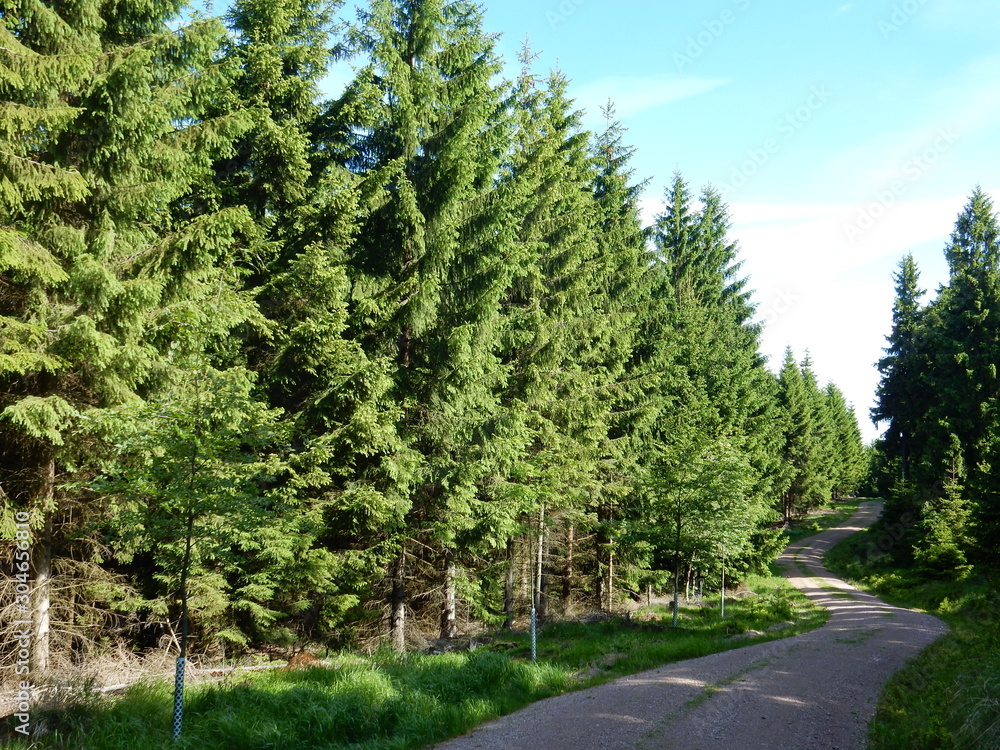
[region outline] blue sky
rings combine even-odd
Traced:
[[[835,380],[856,408],[866,440],[878,434],[866,417],[879,376],[874,368],[891,325],[892,272],[904,253],[913,252],[922,271],[923,287],[932,291],[947,278],[942,250],[970,191],[979,183],[1000,200],[1000,3],[995,0],[882,0],[785,3],[744,0],[651,3],[629,0],[487,0],[486,30],[502,34],[499,47],[515,75],[517,50],[527,36],[538,55],[538,68],[559,67],[573,81],[569,92],[588,113],[587,125],[601,127],[600,105],[612,98],[636,152],[637,177],[651,179],[644,206],[650,221],[659,209],[663,189],[678,169],[696,191],[710,182],[722,191],[734,216],[733,237],[738,240],[765,329],[762,348],[777,368],[787,344],[801,357],[808,348],[821,381]],[[331,89],[351,73],[343,64],[331,74]]]

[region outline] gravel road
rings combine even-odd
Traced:
[[[833,576],[819,563],[824,553],[846,536],[873,523],[881,511],[880,502],[865,502],[847,523],[790,545],[779,559],[785,575],[812,600],[832,611],[827,624],[806,634],[686,661],[617,680],[599,687],[547,699],[482,726],[467,735],[433,746],[438,750],[590,750],[670,748],[684,750],[861,750],[880,692],[890,676],[948,629],[936,617],[890,606]]]

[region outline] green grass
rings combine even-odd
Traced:
[[[830,508],[817,510],[799,519],[793,520],[789,528],[785,532],[789,544],[820,532],[837,526],[845,522],[857,512],[859,505],[864,499],[852,498],[834,502]]]
[[[888,557],[869,563],[865,554],[882,536],[884,530],[877,526],[846,539],[829,553],[823,562],[832,570],[895,605],[932,613],[946,621],[953,629],[892,677],[883,693],[869,729],[870,750],[1000,750],[1000,627],[997,616],[1000,600],[995,586],[985,579],[973,577],[962,581],[930,580],[913,571],[893,566]]]
[[[614,620],[553,623],[540,632],[538,662],[532,664],[527,633],[500,634],[492,645],[469,652],[438,655],[377,652],[369,657],[341,654],[330,658],[334,666],[295,671],[241,673],[220,684],[195,686],[187,694],[183,739],[170,744],[171,686],[161,683],[135,686],[120,698],[87,697],[59,713],[35,712],[34,723],[44,723],[49,729],[32,747],[83,750],[149,750],[171,747],[181,750],[300,750],[319,748],[359,750],[403,750],[421,747],[464,732],[482,722],[517,709],[533,701],[667,663],[804,632],[825,622],[827,615],[780,578],[766,577],[747,580],[757,596],[727,600],[727,618],[721,619],[716,608],[682,608],[678,629],[671,628],[666,607],[644,613],[661,621]],[[753,628],[767,634],[752,640],[734,640],[730,636]],[[774,633],[765,633],[768,626],[786,620],[795,625]],[[6,747],[27,748],[27,744],[13,739]]]

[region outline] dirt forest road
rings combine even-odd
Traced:
[[[620,749],[735,750],[861,750],[865,745],[867,727],[884,684],[891,675],[948,629],[944,623],[932,616],[890,606],[836,578],[820,564],[824,553],[846,536],[875,522],[882,508],[879,502],[865,502],[846,524],[792,544],[778,560],[788,578],[812,600],[832,611],[827,625],[805,634],[682,662],[621,679],[596,688],[550,698],[482,726],[467,735],[434,746],[438,750],[616,750]]]

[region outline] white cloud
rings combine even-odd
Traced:
[[[839,7],[837,11],[835,12],[835,16],[839,16],[845,14],[849,12],[853,9],[853,3],[849,3],[851,4],[846,4]]]
[[[912,185],[914,193],[923,193],[935,181],[942,166],[968,161],[970,150],[982,147],[977,141],[993,139],[1000,120],[1000,89],[995,85],[1000,76],[1000,55],[976,59],[951,76],[932,82],[909,83],[923,90],[919,108],[907,115],[905,126],[882,130],[850,149],[836,150],[817,171],[816,179],[828,184],[852,184],[854,189],[872,195],[898,179]]]
[[[760,318],[766,322],[761,348],[775,370],[780,366],[784,349],[790,345],[800,359],[808,348],[820,381],[835,381],[855,407],[866,440],[872,440],[879,434],[867,417],[879,376],[873,365],[880,358],[891,323],[891,309],[894,292],[890,273],[900,257],[918,248],[929,248],[938,257],[966,200],[964,195],[925,201],[902,201],[889,208],[854,245],[848,241],[843,228],[868,207],[860,205],[795,205],[733,204],[733,235],[739,242]],[[941,280],[937,266],[921,280],[932,288]]]
[[[656,76],[606,76],[586,84],[572,87],[570,93],[576,101],[577,106],[586,110],[590,121],[600,118],[601,108],[605,106],[610,98],[614,103],[617,117],[624,121],[641,113],[710,91],[727,83],[724,79],[665,74]]]
[[[891,275],[902,256],[913,251],[921,269],[921,285],[931,293],[948,277],[942,252],[968,196],[961,194],[924,200],[898,199],[852,245],[844,228],[872,209],[870,204],[814,204],[734,203],[729,207],[734,221],[730,236],[739,242],[744,274],[749,275],[759,316],[765,323],[761,349],[775,371],[780,367],[785,347],[790,345],[799,359],[809,350],[820,382],[835,381],[855,407],[866,442],[875,439],[879,432],[868,419],[880,375],[875,368],[890,330],[894,291]],[[664,205],[660,198],[642,200],[643,219],[649,224]],[[1000,203],[1000,185],[994,190],[986,189]]]

